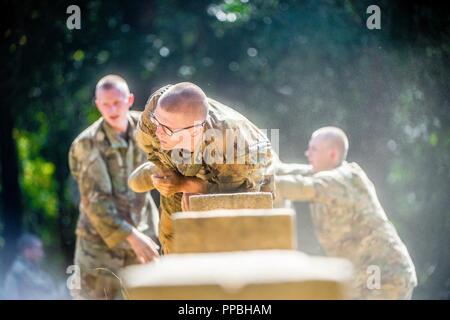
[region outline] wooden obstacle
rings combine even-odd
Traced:
[[[207,211],[221,209],[266,209],[273,208],[273,203],[272,194],[268,192],[250,192],[246,193],[215,194],[195,195],[189,197],[189,211]]]
[[[277,249],[296,249],[295,211],[291,209],[281,208],[279,209],[252,209],[230,210],[218,210],[203,212],[181,212],[173,215],[174,236],[173,253],[227,252],[231,251]]]

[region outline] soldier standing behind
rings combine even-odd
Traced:
[[[415,269],[406,247],[399,237],[396,230],[387,217],[377,197],[375,189],[372,183],[358,164],[345,162],[348,149],[348,139],[341,129],[333,127],[325,127],[313,132],[306,155],[311,165],[295,165],[290,168],[296,173],[283,175],[283,170],[279,170],[275,178],[277,195],[295,201],[311,201],[311,214],[317,237],[327,255],[346,258],[352,262],[355,269],[353,299],[410,299],[414,288],[417,284]]]
[[[80,194],[80,214],[76,231],[77,237],[75,256],[75,265],[79,266],[81,274],[81,290],[72,289],[72,296],[77,299],[112,299],[118,297],[120,284],[114,275],[120,268],[133,264],[150,262],[158,257],[158,246],[155,242],[156,238],[157,209],[149,193],[136,194],[127,187],[127,178],[132,171],[146,160],[145,154],[136,147],[134,133],[140,113],[129,111],[134,101],[134,97],[124,79],[115,75],[108,75],[101,79],[96,86],[96,106],[103,116],[80,134],[73,142],[69,152],[70,171],[78,183]]]

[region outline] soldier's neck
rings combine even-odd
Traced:
[[[128,127],[128,121],[123,125],[119,127],[112,127],[115,132],[116,133],[120,135],[126,135]]]

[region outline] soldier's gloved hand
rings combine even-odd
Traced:
[[[134,228],[133,228],[132,232],[127,238],[127,240],[141,263],[147,263],[158,259],[159,255],[158,251],[159,247],[152,239],[141,232]]]

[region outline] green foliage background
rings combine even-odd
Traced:
[[[359,162],[373,180],[385,209],[407,245],[417,268],[419,283],[414,298],[448,299],[450,290],[450,175],[449,74],[450,32],[448,11],[434,1],[434,6],[425,2],[362,1],[220,0],[198,1],[159,0],[153,1],[107,1],[93,0],[70,3],[62,1],[6,1],[7,23],[1,34],[1,56],[3,65],[1,73],[2,109],[9,110],[17,156],[7,159],[18,162],[21,209],[17,214],[3,210],[0,219],[1,248],[12,240],[6,237],[6,215],[19,214],[22,229],[36,232],[42,236],[49,253],[49,265],[63,278],[65,267],[71,262],[74,243],[74,227],[77,217],[76,186],[68,173],[67,154],[71,142],[79,132],[99,116],[93,104],[93,88],[100,77],[108,73],[118,73],[125,77],[137,98],[135,109],[140,110],[151,92],[164,84],[185,81],[196,82],[209,95],[233,106],[263,128],[280,128],[280,156],[283,161],[306,162],[303,154],[312,130],[324,125],[341,126],[350,136],[350,160]],[[297,205],[301,251],[320,254],[312,229],[306,205]],[[82,30],[68,30],[66,9],[72,3],[81,7]],[[381,30],[368,30],[366,8],[372,4],[379,5],[382,13]],[[0,190],[4,193],[8,185],[1,184]]]

